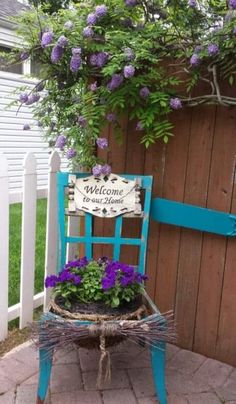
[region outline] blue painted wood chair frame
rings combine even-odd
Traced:
[[[93,244],[109,244],[113,245],[113,260],[119,260],[122,245],[131,245],[139,247],[139,259],[138,270],[144,274],[145,270],[147,245],[152,189],[152,176],[126,175],[121,176],[127,179],[132,180],[139,179],[141,182],[141,189],[145,189],[145,195],[143,207],[141,237],[137,238],[126,238],[122,237],[122,230],[123,216],[119,216],[115,218],[115,232],[114,237],[97,237],[93,236],[93,218],[91,214],[85,213],[85,236],[72,237],[66,235],[65,214],[65,188],[68,187],[69,173],[57,173],[58,199],[58,205],[60,253],[60,269],[66,264],[66,248],[68,243],[81,243],[85,245],[85,253],[88,259],[92,259]],[[165,385],[165,343],[161,342],[157,348],[151,347],[151,359],[156,393],[159,400],[160,404],[167,404],[166,390]],[[37,403],[43,403],[46,396],[49,383],[52,365],[53,353],[49,356],[47,351],[40,349],[40,366],[39,377],[38,396]],[[154,312],[161,316],[155,305],[149,300]],[[82,173],[77,173],[76,178],[83,178],[89,175]],[[75,325],[89,324],[89,322],[79,321],[75,321]],[[58,317],[49,312],[48,316]]]

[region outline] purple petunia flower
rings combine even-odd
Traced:
[[[65,136],[63,135],[59,135],[56,140],[55,147],[61,148],[59,149],[62,150],[63,150],[67,142],[67,140]]]
[[[214,56],[218,54],[219,53],[219,49],[218,45],[214,44],[209,44],[207,48],[208,54],[210,56]]]
[[[58,277],[55,275],[49,275],[51,276],[47,276],[45,280],[45,287],[48,288],[55,287],[58,282]]]
[[[79,117],[78,115],[77,122],[81,127],[86,127],[87,122],[86,118],[81,115]]]
[[[105,16],[107,13],[107,9],[106,5],[98,5],[95,9],[95,14],[97,18],[101,18]]]
[[[143,126],[141,122],[139,121],[136,126],[136,130],[139,131],[143,130]]]
[[[147,88],[149,87],[145,87],[141,88],[139,93],[142,98],[147,98],[149,96],[150,92],[151,91]]]
[[[124,76],[125,78],[129,78],[133,77],[134,73],[135,73],[135,69],[134,66],[130,65],[128,65],[124,67]]]
[[[107,164],[103,165],[101,170],[101,174],[108,176],[111,174],[111,166]]]
[[[78,275],[74,275],[73,282],[75,285],[79,285],[81,282],[81,277]]]
[[[106,119],[110,122],[115,122],[117,118],[115,113],[109,113],[106,115]]]
[[[52,43],[54,36],[53,32],[51,31],[47,31],[42,34],[41,43],[41,47],[44,48],[50,44]]]
[[[19,101],[22,103],[26,103],[28,100],[28,94],[26,93],[21,93],[19,97]]]
[[[93,82],[95,83],[90,84],[89,88],[91,92],[92,90],[93,92],[97,90],[97,82]]]
[[[197,5],[196,0],[189,0],[188,3],[189,6],[193,8],[195,8]]]
[[[97,146],[101,149],[104,149],[108,147],[108,142],[106,138],[97,138],[96,142]]]
[[[51,55],[51,62],[54,64],[58,63],[61,58],[62,58],[64,51],[64,49],[58,45],[55,45],[52,50]]]
[[[130,61],[134,60],[135,56],[135,55],[132,49],[128,47],[124,49],[124,54],[127,61]]]
[[[123,76],[120,74],[114,74],[112,77],[111,81],[107,84],[107,88],[111,91],[112,91],[119,87],[123,82]]]
[[[100,164],[96,164],[92,169],[92,172],[95,177],[97,177],[101,175],[102,166]]]
[[[75,157],[77,153],[75,149],[69,149],[66,154],[67,159],[71,159]]]
[[[232,9],[236,9],[236,0],[229,0],[228,3],[229,7]]]
[[[29,124],[27,123],[26,122],[23,126],[23,130],[30,130],[31,128]]]
[[[177,97],[173,98],[171,98],[170,101],[170,107],[175,110],[181,109],[182,108],[182,104],[181,100]]]
[[[190,59],[190,63],[192,67],[194,67],[198,66],[201,60],[197,54],[193,54]]]
[[[70,70],[72,73],[76,73],[79,69],[81,66],[82,61],[80,56],[72,56],[70,60]]]
[[[89,15],[88,13],[87,20],[87,24],[90,25],[95,25],[97,21],[97,15],[94,13],[90,13]]]
[[[61,35],[57,41],[57,44],[61,47],[63,48],[67,46],[69,41],[63,34],[62,37]]]
[[[74,25],[74,23],[72,21],[68,20],[64,25],[65,28],[69,30],[73,29]]]
[[[128,6],[132,7],[137,5],[137,0],[125,0],[125,4]]]
[[[20,60],[23,61],[24,61],[29,58],[30,55],[29,54],[27,51],[22,51],[20,54]]]
[[[88,26],[89,27],[85,27],[83,30],[83,35],[85,38],[89,38],[93,37],[94,33],[93,29],[92,28]]]

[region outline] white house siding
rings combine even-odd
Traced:
[[[33,152],[37,159],[37,175],[38,173],[37,186],[39,197],[44,196],[47,185],[48,159],[51,151],[48,147],[47,142],[43,140],[42,131],[38,128],[37,123],[33,118],[32,110],[30,106],[22,106],[19,110],[18,106],[9,107],[9,103],[13,100],[18,98],[18,94],[12,94],[16,89],[23,86],[28,86],[33,87],[37,81],[32,79],[28,79],[23,76],[0,71],[0,151],[7,157],[9,169],[9,175],[10,191],[12,195],[11,202],[21,201],[22,179],[23,170],[22,165],[26,152]],[[29,123],[31,130],[23,130],[24,123]],[[65,159],[62,164],[62,168],[67,168]]]
[[[0,18],[0,44],[9,47],[22,47],[22,38],[21,38],[15,34],[17,33],[12,29],[2,26],[3,22]],[[1,0],[0,2],[0,8],[1,6]],[[7,24],[5,21],[4,23],[7,25]]]

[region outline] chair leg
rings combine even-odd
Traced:
[[[48,351],[44,349],[40,349],[39,352],[39,358],[40,362],[39,375],[38,392],[37,399],[37,404],[43,404],[47,394],[48,387],[50,380],[53,356],[53,352],[49,353]]]
[[[152,368],[155,387],[157,397],[159,400],[160,404],[167,404],[167,398],[165,380],[165,352],[166,344],[162,342],[160,343],[159,343],[158,347],[151,347],[151,354]]]

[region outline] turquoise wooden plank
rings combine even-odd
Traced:
[[[188,228],[196,230],[208,232],[226,236],[236,236],[236,215],[219,211],[182,203],[160,198],[153,198],[151,205],[151,218],[159,222]]]
[[[145,197],[143,211],[142,229],[141,232],[141,243],[139,259],[139,270],[142,274],[145,273],[146,261],[147,242],[148,236],[149,222],[150,212],[151,198],[152,188],[152,184],[153,180],[152,177],[150,177],[146,179],[145,190]],[[142,187],[144,187],[143,183],[142,182]]]
[[[62,173],[57,173],[57,185],[58,205],[58,210],[59,230],[59,249],[58,253],[60,258],[58,261],[59,261],[60,265],[58,269],[59,270],[65,265],[66,257],[66,250],[65,229],[65,218],[64,214],[65,210],[64,201],[64,187],[60,182],[60,174]]]
[[[123,218],[124,217],[120,216],[116,218],[115,229],[115,242],[113,254],[113,259],[115,260],[119,260],[120,254],[121,241],[122,227]]]
[[[115,241],[116,243],[115,237],[97,237],[93,236],[89,237],[82,236],[74,237],[70,237],[66,236],[65,239],[66,242],[76,243],[80,242],[81,243],[85,243],[86,241],[90,243],[97,244],[115,244]],[[120,244],[127,245],[141,245],[141,239],[131,238],[121,238],[120,240]]]
[[[92,257],[92,215],[88,213],[86,213],[85,216],[85,238],[84,236],[85,242],[85,252],[86,256],[90,261]]]

